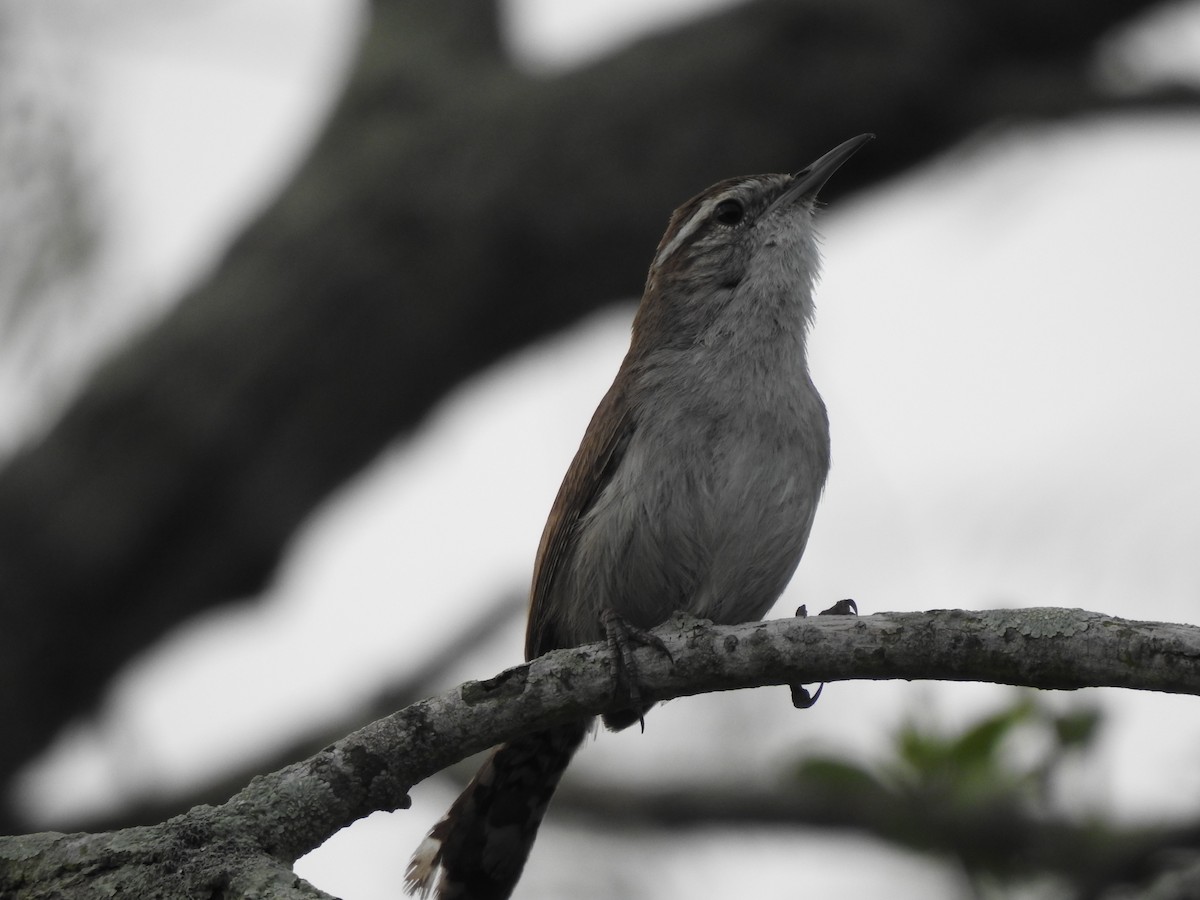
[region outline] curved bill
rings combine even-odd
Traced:
[[[775,202],[773,206],[785,205],[797,199],[813,199],[832,175],[855,153],[875,137],[869,133],[849,139],[826,153],[807,167],[795,173],[793,182],[788,188]]]

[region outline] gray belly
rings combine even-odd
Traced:
[[[572,597],[555,597],[556,607],[567,612],[564,623],[573,641],[599,640],[599,613],[609,607],[638,627],[654,627],[679,609],[724,625],[759,619],[772,606],[792,576],[804,550],[828,469],[828,429],[819,398],[813,416],[794,420],[789,428],[779,429],[777,420],[760,429],[754,421],[735,421],[688,444],[670,440],[671,436],[689,432],[677,422],[659,423],[661,428],[638,429],[613,478],[579,526],[578,542],[555,591],[571,591]]]

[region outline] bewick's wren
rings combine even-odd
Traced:
[[[721,181],[676,210],[656,252],[633,326],[630,350],[590,423],[550,512],[535,562],[525,657],[603,638],[602,614],[614,614],[636,628],[651,629],[679,609],[724,625],[760,619],[781,594],[802,556],[829,467],[829,431],[825,407],[809,376],[805,350],[819,260],[813,223],[816,194],[831,174],[872,137],[864,134],[840,145],[797,174],[752,176]],[[529,734],[498,748],[414,855],[406,878],[410,892],[436,890],[438,898],[508,898],[518,879],[553,790],[591,723],[581,722]]]

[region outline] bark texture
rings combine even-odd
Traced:
[[[309,898],[325,896],[290,874],[290,864],[347,825],[374,811],[407,807],[410,786],[471,754],[530,731],[604,712],[615,702],[607,647],[599,644],[551,653],[483,682],[470,682],[381,719],[303,761],[257,778],[224,805],[199,807],[162,824],[91,835],[47,833],[0,838],[0,895],[13,900],[83,900],[106,895],[184,899],[204,896]],[[771,684],[884,678],[974,680],[1059,689],[1104,686],[1200,695],[1200,627],[1124,620],[1080,610],[1028,609],[973,612],[947,611],[785,619],[724,628],[681,616],[658,630],[674,662],[655,647],[636,651],[644,695],[656,700]]]

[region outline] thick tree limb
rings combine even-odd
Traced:
[[[259,778],[222,806],[197,808],[164,824],[96,835],[43,834],[0,839],[0,894],[14,899],[94,897],[97,886],[130,896],[203,897],[219,888],[226,897],[270,896],[319,897],[315,889],[287,876],[287,866],[346,825],[376,810],[406,807],[408,787],[468,755],[535,728],[597,714],[614,703],[607,648],[598,644],[552,653],[483,682],[471,682],[412,705],[353,734],[304,761]],[[712,691],[801,682],[894,678],[986,681],[1057,689],[1108,686],[1200,695],[1200,627],[1129,621],[1078,610],[1029,609],[880,614],[868,617],[818,617],[719,627],[681,616],[659,629],[674,662],[654,647],[636,651],[644,696],[660,700]]]

